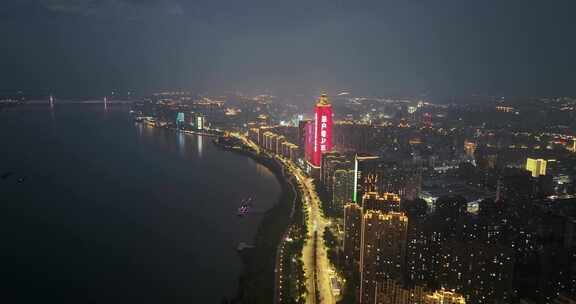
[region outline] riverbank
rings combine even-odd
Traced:
[[[215,145],[225,150],[241,154],[249,157],[271,170],[281,186],[281,192],[276,205],[267,211],[259,227],[254,240],[254,248],[242,253],[242,258],[245,266],[244,271],[239,280],[239,291],[237,297],[230,303],[271,303],[273,299],[277,300],[278,293],[277,288],[279,273],[276,272],[279,265],[287,271],[293,264],[297,266],[301,259],[289,260],[279,260],[278,254],[282,251],[300,252],[303,241],[296,237],[303,232],[301,228],[297,223],[302,221],[301,196],[292,182],[290,177],[285,176],[283,166],[276,160],[245,145],[240,141],[234,138],[224,138],[220,137],[214,140]],[[303,294],[303,285],[299,290],[296,278],[293,282],[286,281],[279,285],[295,285],[296,295]],[[288,235],[295,240],[288,246],[280,246],[282,242]],[[303,283],[303,270],[300,274],[296,268],[291,270]]]

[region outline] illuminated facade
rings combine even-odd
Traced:
[[[197,116],[196,119],[196,129],[199,130],[203,130],[204,128],[205,123],[204,118],[203,116]]]
[[[547,161],[543,159],[537,159],[527,158],[526,165],[526,170],[530,171],[533,178],[534,177],[538,177],[542,175],[546,175],[546,171]]]
[[[474,158],[475,152],[477,148],[477,144],[476,143],[471,141],[465,140],[464,143],[464,150],[466,155],[471,158]]]
[[[332,150],[332,107],[328,100],[326,94],[322,94],[319,99],[316,105],[313,126],[313,142],[311,160],[312,165],[319,167],[321,164],[322,153],[329,152]]]
[[[360,303],[373,303],[377,288],[376,286],[379,281],[390,279],[402,282],[404,273],[406,253],[408,217],[404,213],[394,212],[384,213],[380,211],[367,210],[362,217],[360,256]]]
[[[375,299],[372,303],[379,304],[465,304],[466,302],[465,298],[461,295],[453,291],[442,289],[435,291],[429,291],[420,286],[415,286],[412,288],[405,288],[393,280],[388,279],[378,282],[376,286]]]
[[[461,295],[452,291],[442,289],[431,294],[425,296],[424,300],[424,304],[466,304],[465,298]]]
[[[183,112],[179,112],[177,113],[176,124],[179,129],[185,122],[185,114]]]
[[[396,211],[400,211],[400,198],[397,194],[391,193],[384,193],[380,195],[376,192],[368,192],[363,195],[362,202],[362,206],[365,211],[370,210],[386,212]]]
[[[328,193],[331,193],[332,182],[335,171],[339,169],[352,169],[352,164],[345,155],[335,151],[322,154],[321,165],[320,184],[325,188]]]
[[[364,168],[366,167],[365,163],[375,162],[380,158],[377,156],[363,156],[355,155],[354,164],[354,175],[355,175],[353,187],[353,201],[358,203],[358,199],[362,194],[361,184],[363,172],[365,171]]]
[[[403,288],[397,281],[388,279],[376,283],[376,288],[375,297],[374,301],[370,301],[370,303],[385,304],[424,304],[424,299],[428,294],[424,288],[420,286],[416,286],[410,289]]]
[[[380,212],[387,216],[401,216],[402,220],[407,221],[408,218],[401,213],[397,212],[400,208],[400,197],[392,193],[387,193],[380,195],[375,192],[364,193],[360,204],[354,203],[348,203],[344,205],[344,255],[348,264],[353,264],[357,266],[360,261],[360,253],[365,244],[361,242],[364,240],[362,235],[364,227],[365,221],[363,221],[364,215],[370,212]],[[406,238],[404,235],[402,243],[405,245]],[[370,239],[373,236],[365,236]]]

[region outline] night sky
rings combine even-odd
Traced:
[[[0,93],[19,90],[81,96],[116,91],[147,92],[163,88],[182,88],[200,92],[218,92],[229,91],[287,93],[349,90],[358,94],[451,95],[483,94],[504,95],[576,95],[576,3],[572,1],[487,0],[483,1],[450,0],[446,1],[339,1],[309,0],[305,1],[239,0],[230,1],[130,0],[1,0],[0,5]]]

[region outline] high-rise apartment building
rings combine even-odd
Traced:
[[[362,208],[356,203],[349,203],[344,206],[344,240],[343,245],[344,259],[347,265],[351,266],[354,271],[358,271],[359,269],[361,239],[362,212]]]
[[[399,210],[399,206],[400,200],[398,195],[388,193],[381,195],[375,192],[371,192],[364,194],[360,203],[348,203],[344,205],[344,256],[348,264],[356,264],[360,263],[360,248],[363,246],[361,242],[363,222],[363,216],[369,211],[379,211],[386,215],[389,212],[395,212]]]
[[[369,155],[355,155],[354,162],[354,172],[355,178],[354,183],[353,201],[359,203],[359,201],[362,197],[364,192],[368,190],[365,188],[364,183],[366,180],[365,176],[367,175],[371,167],[379,160],[379,156]]]
[[[349,156],[343,154],[336,151],[332,151],[323,154],[322,156],[320,172],[320,181],[321,185],[328,193],[332,192],[333,181],[333,177],[335,170],[340,169],[352,169],[352,162]]]
[[[360,303],[372,303],[375,296],[377,282],[388,279],[396,280],[402,282],[405,264],[406,246],[406,242],[408,219],[403,213],[395,212],[386,212],[367,210],[362,217],[360,264]]]
[[[443,289],[435,291],[430,291],[420,286],[416,286],[412,288],[406,288],[404,287],[394,280],[387,279],[382,281],[377,282],[374,302],[369,303],[380,304],[465,304],[466,302],[464,297],[454,291],[450,291]]]
[[[332,191],[332,208],[337,211],[342,212],[344,205],[352,200],[353,189],[354,179],[354,170],[338,169],[334,171],[332,180],[333,180],[331,189]]]
[[[354,202],[359,200],[365,192],[392,193],[397,193],[402,199],[413,200],[420,194],[422,181],[420,168],[416,165],[409,162],[389,161],[383,160],[376,156],[364,155],[356,155],[354,164],[356,178]]]
[[[513,288],[512,284],[514,263],[514,253],[510,247],[492,243],[468,242],[449,242],[442,246],[442,250],[440,255],[439,282],[446,286],[466,295],[467,300],[472,303],[486,304],[498,301],[505,303],[509,302],[512,298],[513,294]]]
[[[362,207],[365,211],[370,210],[386,212],[396,212],[400,211],[400,199],[399,195],[392,193],[384,193],[380,195],[378,192],[368,192],[363,195],[362,202]]]
[[[465,298],[462,295],[452,291],[441,289],[425,296],[423,304],[465,304],[466,302]]]

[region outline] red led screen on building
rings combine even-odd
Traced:
[[[314,125],[314,139],[312,151],[311,163],[315,166],[320,166],[322,154],[326,152],[330,152],[332,149],[332,106],[328,102],[326,95],[322,95],[319,100],[315,108]]]

